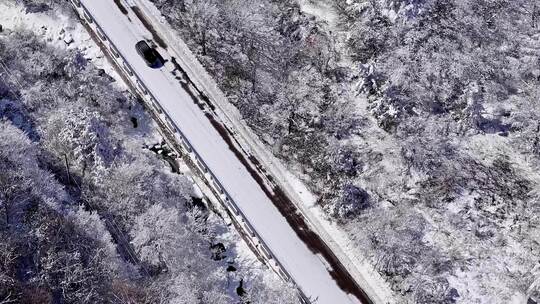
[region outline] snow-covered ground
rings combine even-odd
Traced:
[[[60,12],[26,13],[24,6],[2,1],[0,4],[0,23],[5,29],[14,31],[25,30],[33,32],[42,36],[44,40],[56,47],[68,49],[69,50],[76,49],[82,53],[85,58],[91,60],[96,67],[104,69],[106,73],[115,79],[119,85],[126,87],[121,78],[107,61],[100,49],[94,42],[82,25],[75,19],[71,16]]]
[[[308,14],[315,16],[320,20],[326,21],[332,30],[337,29],[337,25],[339,18],[338,14],[337,14],[332,6],[332,4],[326,1],[322,0],[299,0],[298,3],[300,4],[302,11]]]

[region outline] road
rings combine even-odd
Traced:
[[[326,255],[315,249],[322,245],[309,243],[300,235],[298,227],[291,227],[294,223],[284,217],[284,213],[277,208],[276,204],[262,188],[260,184],[224,138],[222,134],[194,101],[192,95],[171,74],[166,68],[158,69],[150,69],[137,53],[134,46],[139,41],[149,37],[148,33],[131,10],[127,11],[110,0],[80,0],[83,5],[111,42],[116,46],[117,50],[130,65],[132,71],[140,80],[169,116],[175,126],[179,129],[209,170],[215,177],[241,212],[302,292],[316,303],[322,304],[361,303],[361,300],[350,292],[339,279],[340,273],[333,266],[335,262],[328,259]],[[167,54],[162,54],[165,59],[169,59]]]

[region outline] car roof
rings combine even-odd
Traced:
[[[136,47],[142,51],[146,51],[146,50],[150,49],[150,47],[146,41],[142,40],[136,43]]]

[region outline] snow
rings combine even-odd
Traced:
[[[310,0],[300,0],[299,3],[302,10],[303,11],[316,17],[327,22],[332,28],[336,28],[338,20],[338,16],[331,4],[330,1]]]
[[[381,304],[382,303],[395,303],[395,298],[389,286],[380,275],[373,267],[367,257],[362,257],[357,247],[354,246],[345,232],[334,223],[328,221],[324,211],[319,206],[312,206],[309,211],[315,215],[323,229],[328,232],[354,265],[355,268],[366,282],[369,282],[369,286],[377,296]]]
[[[112,76],[119,84],[124,84],[121,78],[104,57],[100,49],[94,42],[81,24],[73,20],[73,18],[61,12],[26,13],[24,6],[7,3],[0,3],[0,18],[4,31],[13,30],[25,30],[33,32],[42,36],[45,41],[58,48],[72,50],[77,50],[81,52],[86,59],[91,59],[94,65],[99,68],[104,69],[107,74]]]
[[[292,187],[304,206],[308,208],[307,212],[312,213],[316,218],[318,228],[319,227],[328,233],[344,252],[354,265],[353,267],[358,271],[363,279],[369,282],[369,286],[373,289],[376,295],[386,303],[392,303],[393,296],[389,286],[375,270],[368,260],[360,256],[358,249],[351,242],[345,232],[334,223],[330,222],[324,212],[316,203],[317,197],[309,191],[302,181],[288,170],[285,174],[288,184]]]
[[[277,258],[284,266],[305,294],[319,299],[318,303],[353,303],[358,302],[340,289],[330,275],[323,262],[298,238],[293,230],[235,156],[188,94],[165,70],[149,69],[135,51],[134,44],[148,34],[137,31],[139,27],[132,24],[110,0],[82,0],[84,4],[107,35],[130,64],[133,70],[152,93],[172,119],[220,182]],[[162,50],[162,56],[168,57]],[[134,16],[130,20],[137,20]]]
[[[295,191],[298,195],[305,206],[310,207],[314,207],[317,200],[317,197],[309,191],[309,190],[301,180],[291,173],[292,172],[287,171],[285,174],[287,178],[287,181],[289,184]]]

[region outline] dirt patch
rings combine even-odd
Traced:
[[[147,19],[142,12],[137,6],[136,6],[131,7],[131,8],[135,14],[143,24],[148,31],[152,34],[153,38],[154,41],[161,47],[165,49],[169,48],[168,47],[164,40],[161,37],[153,27],[149,21]]]
[[[119,1],[121,0],[114,0],[114,2],[119,9],[124,15],[128,15],[128,11],[123,4]]]
[[[181,82],[181,84],[182,88],[186,91],[192,100],[199,108],[200,109],[204,111],[205,109],[203,104],[199,102],[197,96],[191,91],[189,86],[188,83]]]
[[[165,142],[161,142],[163,143],[143,147],[153,152],[158,155],[169,164],[173,173],[180,173],[179,165],[178,164],[176,160],[176,155],[173,151],[173,150],[168,147]]]

